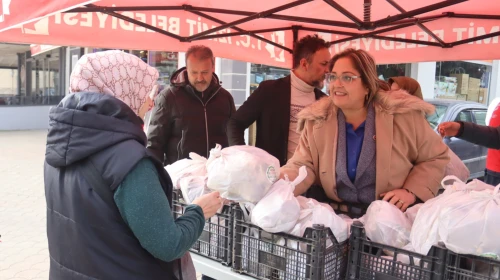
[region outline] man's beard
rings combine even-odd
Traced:
[[[312,86],[316,87],[314,88],[322,89],[324,85],[324,79],[322,80],[317,80],[312,82]]]
[[[198,91],[198,89],[203,89],[200,91],[203,91],[207,89],[208,88],[207,84],[209,83],[206,82],[197,82],[195,83],[195,87]]]

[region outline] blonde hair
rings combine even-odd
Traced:
[[[331,72],[335,64],[339,59],[344,58],[349,58],[353,64],[355,69],[360,73],[361,79],[364,86],[369,90],[368,97],[365,101],[365,106],[371,102],[375,97],[375,96],[380,89],[385,90],[389,90],[390,88],[388,84],[378,78],[375,61],[371,55],[367,52],[363,50],[358,50],[350,48],[339,53],[332,57],[330,61],[329,70]]]

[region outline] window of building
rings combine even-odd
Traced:
[[[11,99],[17,95],[18,87],[18,69],[0,69],[0,105],[7,105]]]
[[[286,76],[290,74],[290,69],[280,68],[265,65],[261,64],[251,64],[250,90],[250,94],[255,90],[262,81],[278,79]]]
[[[472,101],[487,104],[489,90],[492,70],[491,63],[478,61],[479,62],[455,61],[448,61],[444,62],[436,62],[436,76],[434,88],[434,97],[444,99],[452,99]]]
[[[66,53],[66,48],[58,48],[53,50],[30,57],[25,60],[25,67],[22,67],[22,75],[26,77],[26,82],[24,83],[24,77],[21,78],[21,84],[27,89],[19,91],[20,94],[13,97],[9,100],[9,105],[54,105],[59,103],[66,94],[66,90],[63,85],[65,81],[61,81],[61,67],[64,75],[65,67],[65,56],[61,57],[61,55]]]
[[[379,64],[381,65],[377,65],[377,72],[379,79],[387,81],[389,80],[389,78],[400,76],[410,76],[410,65],[412,64]]]
[[[148,58],[148,63],[157,69],[159,73],[158,83],[159,87],[159,91],[164,89],[170,85],[170,81],[171,77],[178,69],[178,52],[151,51],[149,51]]]

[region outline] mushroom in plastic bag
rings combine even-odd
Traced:
[[[192,176],[206,176],[207,171],[206,168],[207,159],[195,153],[190,152],[189,155],[190,159],[183,159],[171,164],[166,166],[165,168],[171,179],[175,189],[181,189],[180,181],[182,178]]]
[[[264,230],[271,233],[284,232],[291,230],[295,226],[300,214],[300,206],[293,192],[296,186],[302,182],[307,177],[307,171],[305,165],[299,169],[299,176],[293,181],[291,183],[285,174],[285,179],[281,179],[274,183],[270,190],[255,206],[251,214],[251,222]]]
[[[366,236],[375,242],[398,248],[402,248],[408,244],[412,226],[410,222],[403,212],[394,205],[382,200],[378,200],[371,203],[363,219]]]
[[[440,241],[444,243],[448,249],[456,253],[461,254],[484,256],[492,256],[497,260],[500,256],[500,243],[499,239],[500,233],[500,194],[499,192],[500,184],[492,190],[471,191],[449,204],[440,211],[438,229]],[[471,237],[471,231],[475,233]]]
[[[205,194],[212,192],[211,190],[206,187],[206,180],[207,180],[206,176],[190,176],[186,177],[180,178],[179,183],[182,194],[184,200],[187,204],[191,204],[195,199]]]
[[[280,165],[278,159],[261,149],[250,146],[233,146],[223,149],[217,144],[215,148],[210,151],[210,156],[207,162],[207,171],[208,176],[207,187],[214,191],[218,191],[223,198],[233,201],[257,203],[265,196],[273,184],[278,180],[280,173]]]
[[[324,203],[320,203],[314,199],[306,198],[302,196],[298,196],[297,199],[300,205],[301,209],[299,218],[294,228],[290,231],[288,233],[296,236],[303,237],[305,231],[308,227],[312,228],[314,224],[322,224],[326,227],[330,227],[330,228],[338,243],[341,243],[348,239],[349,234],[348,230],[349,230],[347,222],[341,217],[334,212],[330,205]],[[329,239],[327,242],[327,247],[333,245]],[[296,244],[290,244],[292,248],[297,247]],[[306,248],[299,248],[303,251],[306,251]]]
[[[421,206],[413,224],[410,236],[410,241],[416,253],[427,255],[432,246],[437,244],[441,241],[439,236],[440,214],[446,208],[459,202],[468,201],[467,194],[472,191],[493,190],[493,187],[482,182],[474,180],[467,185],[454,176],[448,176],[443,179],[441,184],[445,190],[442,194],[429,200]],[[454,182],[451,184],[446,184],[450,181]],[[470,237],[470,229],[469,231],[469,239]]]

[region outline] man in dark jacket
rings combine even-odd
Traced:
[[[214,57],[212,51],[206,46],[191,46],[186,53],[186,67],[180,69],[171,76],[171,86],[160,93],[156,99],[147,133],[148,137],[148,143],[147,147],[160,160],[166,165],[171,164],[178,160],[187,158],[191,151],[208,158],[210,149],[219,144],[223,147],[228,147],[228,140],[226,132],[228,119],[235,113],[234,100],[230,93],[221,87],[218,77],[214,73]]]
[[[317,36],[306,36],[295,44],[293,56],[294,63],[293,68],[289,76],[279,79],[262,82],[231,118],[228,125],[229,145],[245,145],[244,138],[244,132],[252,123],[257,122],[256,147],[261,148],[280,160],[280,165],[284,165],[293,154],[300,138],[300,134],[296,132],[297,121],[296,117],[300,110],[326,95],[318,89],[323,87],[325,76],[328,71],[330,56],[327,43]]]

